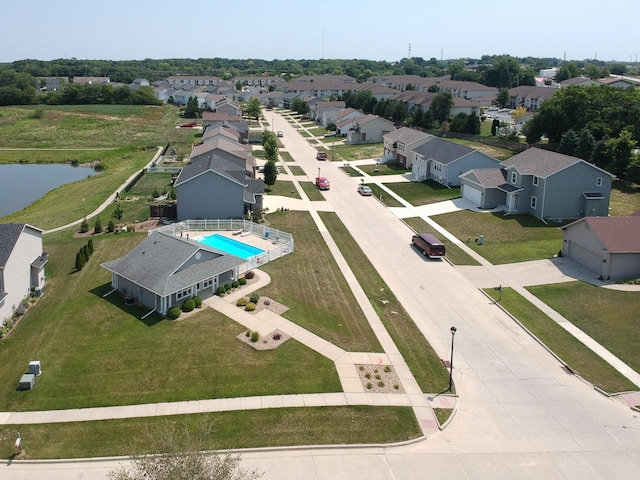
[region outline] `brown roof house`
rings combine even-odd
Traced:
[[[624,217],[586,217],[562,227],[563,235],[562,255],[583,265],[593,271],[603,280],[633,278],[640,278],[640,215],[633,215]]]

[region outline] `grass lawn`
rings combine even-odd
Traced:
[[[321,218],[327,227],[354,274],[399,350],[424,393],[437,393],[445,391],[448,387],[448,372],[437,355],[393,293],[380,276],[336,214],[332,212],[318,212]]]
[[[262,149],[258,149],[254,148],[251,153],[255,158],[260,159],[266,159],[266,152]]]
[[[373,176],[386,175],[395,175],[408,173],[412,171],[411,169],[407,169],[396,163],[384,164],[379,164],[375,163],[377,164],[361,165],[357,167],[369,175]]]
[[[203,447],[208,450],[325,444],[366,444],[400,442],[420,437],[422,434],[411,407],[382,407],[354,406],[350,407],[317,407],[236,411],[180,416],[122,419],[93,422],[76,422],[53,424],[12,425],[0,427],[0,458],[10,458],[13,453],[13,443],[20,430],[29,459],[84,458],[111,456],[122,456],[132,453],[151,453],[145,433],[160,431],[173,423],[177,431],[183,431],[187,424],[191,432],[197,432],[203,424],[212,432],[203,439]]]
[[[95,252],[81,272],[73,272],[75,254],[87,239],[74,239],[65,232],[45,237],[45,250],[49,253],[48,280],[44,296],[30,310],[0,346],[0,410],[47,410],[259,395],[341,391],[341,386],[332,362],[291,339],[272,351],[257,351],[235,338],[244,328],[208,307],[181,321],[167,320],[156,314],[140,320],[145,310],[127,306],[117,294],[102,298],[110,289],[110,274],[99,265],[104,262],[122,256],[142,240],[147,234],[102,235],[94,238]],[[36,388],[28,393],[16,391],[16,385],[28,362],[34,358],[42,361],[44,373],[39,379]]]
[[[326,200],[324,196],[317,188],[313,182],[300,182],[301,187],[311,201],[324,201]]]
[[[293,175],[297,175],[302,176],[306,175],[305,171],[299,166],[297,166],[293,165],[295,166],[290,166],[289,168],[292,174]]]
[[[265,190],[268,194],[272,195],[276,195],[299,199],[301,198],[299,194],[292,181],[277,180],[274,185],[270,186],[265,186]]]
[[[413,182],[385,183],[384,185],[408,202],[415,206],[419,206],[449,200],[460,197],[460,187],[448,188],[432,180],[427,180],[422,182]]]
[[[266,217],[271,226],[293,234],[295,241],[295,252],[262,267],[272,278],[271,284],[257,291],[262,296],[268,296],[290,308],[283,316],[329,341],[348,351],[380,352],[382,349],[329,250],[321,236],[310,214],[306,212],[291,211],[280,213],[271,213]]]
[[[468,254],[460,247],[450,242],[420,217],[405,218],[403,221],[417,233],[429,233],[434,235],[438,238],[445,244],[446,252],[446,258],[452,263],[456,265],[480,265],[480,263]]]
[[[640,371],[640,350],[637,343],[637,321],[640,316],[640,292],[628,292],[596,287],[582,282],[571,282],[560,284],[528,287],[528,290],[608,349],[636,371]]]
[[[379,199],[382,203],[388,207],[403,207],[404,205],[392,196],[385,190],[380,187],[379,185],[375,184],[367,184],[372,190],[372,195]]]
[[[303,129],[299,129],[298,132],[301,136],[309,138],[311,137],[311,134],[305,130]]]
[[[176,123],[181,121],[178,108],[168,105],[164,107],[103,105],[0,107],[0,145],[9,148],[33,148],[54,150],[0,151],[0,163],[25,162],[45,163],[77,161],[81,163],[99,160],[105,169],[99,175],[59,187],[24,209],[2,218],[2,222],[26,222],[44,229],[50,229],[79,219],[91,212],[101,204],[124,180],[151,160],[158,146],[170,143],[180,150],[182,145],[191,145],[195,134],[189,129],[176,128]],[[34,110],[43,110],[42,118],[36,118]]]
[[[516,292],[509,288],[503,288],[500,304],[523,324],[530,331],[563,360],[566,364],[589,382],[610,393],[637,390],[637,387],[597,355],[545,314]],[[579,291],[584,287],[593,294],[593,290],[610,291],[575,282],[576,283],[548,285],[541,288],[535,287],[527,288],[533,293],[558,311],[557,305],[550,303],[551,297],[562,298],[575,306],[571,315],[587,315],[593,308],[591,297],[587,298],[579,295],[580,299],[575,299],[576,287]],[[484,291],[497,301],[500,293],[491,288]],[[607,321],[617,325],[618,318],[612,318],[607,314]],[[636,295],[635,300],[636,319],[639,305]],[[609,313],[614,313],[616,306],[611,305],[612,309]],[[632,322],[626,319],[625,322],[629,327]],[[562,312],[570,320],[574,320],[569,315]],[[635,337],[635,328],[631,337]],[[631,343],[629,337],[626,343]],[[635,357],[639,358],[636,350]],[[625,329],[628,334],[630,329]]]
[[[279,155],[281,159],[285,162],[291,162],[295,161],[289,152],[283,151],[279,151]]]
[[[464,210],[457,212],[430,217],[435,221],[459,239],[466,242],[470,236],[469,246],[493,264],[500,264],[520,262],[554,257],[562,246],[562,232],[557,225],[547,225],[530,215],[511,215],[505,216],[501,213],[481,213]],[[477,245],[473,240],[484,234],[485,240],[485,245]]]
[[[376,143],[378,144],[354,145],[338,145],[332,148],[328,153],[329,157],[334,156],[337,161],[347,162],[357,160],[382,157],[384,148],[382,143]]]
[[[362,173],[350,166],[345,166],[341,167],[338,167],[346,173],[351,177],[362,177],[363,175]]]
[[[449,418],[453,412],[453,409],[438,408],[434,408],[433,410],[436,417],[439,425],[442,426]]]
[[[629,215],[640,209],[640,185],[614,180],[612,184],[610,204],[610,215],[615,216],[622,216]]]
[[[320,137],[325,136],[323,135],[329,132],[329,131],[323,127],[314,128],[310,128],[306,125],[308,129],[309,133],[313,136]]]

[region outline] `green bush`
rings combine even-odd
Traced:
[[[245,307],[245,310],[248,311],[255,311],[256,307],[256,304],[252,302],[248,302]]]
[[[203,302],[201,297],[200,296],[196,296],[193,298],[195,305],[196,308],[201,308]]]
[[[87,222],[86,217],[82,222],[80,228],[80,233],[87,233],[89,230],[89,226]]]
[[[238,282],[237,280],[232,282],[232,288],[238,288],[240,285],[239,280]]]
[[[255,331],[251,333],[251,336],[250,341],[254,343],[258,341],[259,337],[259,333],[256,331]]]
[[[257,304],[259,300],[260,297],[261,296],[255,293],[250,296],[250,302]]]
[[[232,288],[231,284],[226,284],[224,287],[225,291],[230,291]]]
[[[225,287],[221,286],[217,288],[216,293],[217,295],[221,296],[225,294],[226,292],[226,291]]]
[[[178,318],[181,314],[180,308],[176,307],[178,306],[173,306],[168,310],[167,317],[170,319],[174,320]]]
[[[195,306],[195,302],[193,298],[192,298],[185,300],[182,306],[182,311],[185,312],[190,312],[194,310]]]
[[[238,298],[236,305],[236,306],[241,307],[245,307],[249,301],[248,298],[244,297],[243,297],[239,299]]]
[[[244,277],[243,277],[238,280],[240,286],[241,285],[246,285],[247,281]]]

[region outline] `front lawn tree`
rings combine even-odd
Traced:
[[[496,98],[496,101],[499,106],[503,108],[507,106],[510,100],[510,98],[509,89],[505,87],[499,89],[499,91]]]
[[[132,465],[129,470],[122,468],[109,472],[108,477],[112,480],[254,480],[264,475],[256,470],[246,470],[240,466],[240,457],[236,455],[219,453],[210,451],[209,443],[215,434],[210,427],[201,425],[196,429],[189,426],[186,421],[182,427],[168,421],[161,428],[147,429],[142,432],[145,442],[153,453],[147,454],[130,453]]]
[[[447,120],[450,116],[451,112],[454,102],[452,94],[448,92],[442,92],[444,93],[439,93],[434,96],[429,106],[429,109],[432,113],[435,120],[442,122]]]
[[[257,98],[253,97],[243,105],[243,114],[246,116],[252,117],[256,119],[259,119],[262,113],[262,106],[260,102]]]
[[[278,159],[278,150],[277,139],[273,132],[265,131],[263,133],[261,142],[265,153],[266,160],[275,163]]]
[[[184,112],[184,116],[188,118],[198,118],[201,113],[199,106],[197,97],[193,96],[188,99]]]
[[[263,173],[264,175],[264,181],[266,185],[270,187],[274,185],[277,179],[278,174],[277,169],[275,162],[267,161],[264,167]]]

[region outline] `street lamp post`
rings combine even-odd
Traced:
[[[452,375],[453,367],[453,361],[454,343],[454,339],[457,329],[454,325],[450,329],[450,331],[452,336],[451,347],[450,369],[449,384],[449,389],[447,390],[452,391],[453,383]]]

